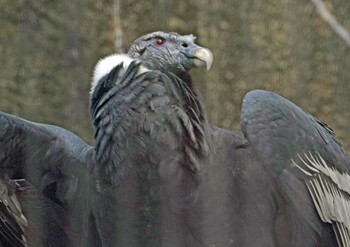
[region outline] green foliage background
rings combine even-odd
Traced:
[[[0,110],[14,114],[30,120],[60,125],[75,132],[89,142],[93,144],[93,131],[88,111],[90,83],[93,69],[98,59],[115,51],[115,40],[116,30],[122,31],[123,47],[126,51],[129,45],[134,39],[147,32],[159,30],[192,33],[198,37],[198,43],[211,49],[215,60],[211,72],[194,71],[193,76],[206,104],[209,121],[226,128],[239,130],[240,107],[243,96],[250,90],[257,88],[273,91],[291,100],[330,125],[346,148],[350,151],[350,134],[348,122],[350,118],[350,58],[350,49],[330,28],[319,16],[311,0],[268,0],[264,1],[248,0],[181,0],[177,1],[159,0],[120,0],[120,22],[115,17],[114,0],[0,0]],[[343,26],[350,30],[350,0],[326,0],[327,7]]]

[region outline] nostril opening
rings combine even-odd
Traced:
[[[187,46],[188,48],[188,44],[186,43],[182,43],[182,46],[186,48]]]

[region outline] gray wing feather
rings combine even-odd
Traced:
[[[93,147],[89,146],[76,135],[62,128],[55,126],[31,122],[5,113],[0,112],[0,178],[6,180],[13,178],[24,178],[41,193],[42,197],[46,197],[46,201],[50,201],[52,206],[54,203],[60,210],[56,210],[50,206],[50,210],[45,210],[41,200],[37,200],[31,203],[31,200],[20,200],[21,204],[20,207],[16,200],[13,196],[11,201],[14,202],[11,207],[3,208],[1,213],[6,213],[5,210],[18,213],[12,215],[19,226],[22,225],[21,215],[18,214],[21,207],[25,210],[29,223],[38,220],[29,211],[29,218],[27,209],[34,210],[41,208],[41,213],[45,219],[49,220],[52,214],[47,212],[52,212],[57,213],[57,221],[62,221],[61,224],[54,225],[50,220],[50,226],[37,225],[37,229],[48,232],[52,230],[53,234],[38,236],[34,234],[29,234],[27,238],[36,239],[41,239],[45,236],[56,241],[61,241],[68,244],[70,232],[73,232],[78,229],[87,224],[88,217],[84,216],[89,210],[87,207],[93,180],[91,173],[91,169],[94,165],[92,155],[94,151]],[[70,224],[68,225],[63,221],[67,214],[67,207],[73,216],[69,218]],[[80,235],[72,241],[79,241],[82,239]],[[4,190],[1,197],[7,196]],[[40,220],[36,224],[44,224]],[[0,232],[5,232],[6,230],[2,228]],[[61,229],[66,232],[60,233]],[[26,196],[21,196],[21,198],[26,198]]]
[[[345,151],[335,137],[334,132],[326,125],[289,101],[275,94],[260,90],[255,90],[246,95],[243,102],[241,124],[244,135],[260,157],[265,167],[272,175],[289,202],[297,201],[298,196],[305,199],[294,205],[299,214],[303,214],[303,210],[308,209],[305,215],[310,227],[320,235],[321,224],[313,220],[316,211],[321,220],[331,224],[337,237],[339,246],[349,246],[350,233],[349,226],[350,219],[348,213],[350,209],[349,197],[350,185],[350,161]],[[304,186],[294,190],[300,182]]]
[[[304,173],[309,176],[309,180],[305,181],[318,213],[322,221],[332,224],[338,241],[341,246],[350,246],[350,177],[348,173],[339,171],[332,166],[327,164],[323,158],[319,155],[315,156],[311,154],[304,154],[304,158],[300,156],[301,165],[299,165],[293,161],[294,165],[300,169]],[[300,167],[303,163],[304,168]]]
[[[18,185],[15,181],[7,179],[1,179],[0,182],[0,244],[5,244],[10,247],[23,247],[27,246],[27,242],[24,233],[23,228],[28,226],[28,222],[26,218],[23,214],[21,206],[17,198],[15,191]]]

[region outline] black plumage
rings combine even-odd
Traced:
[[[210,67],[212,60],[210,51],[195,44],[193,35],[183,36],[173,33],[156,32],[141,37],[132,44],[128,55],[113,55],[103,60],[96,66],[91,94],[90,110],[95,131],[96,146],[92,148],[71,132],[55,126],[33,123],[4,113],[0,113],[0,154],[1,184],[7,188],[17,178],[26,179],[18,181],[11,196],[16,195],[20,202],[18,209],[4,208],[3,199],[11,194],[0,194],[0,226],[9,221],[13,224],[9,236],[15,240],[4,239],[6,229],[0,227],[0,245],[11,246],[144,246],[160,247],[233,246],[306,246],[350,246],[350,202],[350,163],[347,155],[328,126],[287,100],[273,93],[255,89],[244,97],[241,115],[241,133],[225,130],[207,123],[203,105],[197,92],[193,87],[189,71],[193,67]],[[20,222],[18,216],[28,223]]]

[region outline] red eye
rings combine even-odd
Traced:
[[[165,40],[161,38],[157,38],[155,41],[155,44],[158,46],[160,46],[164,44],[165,42]]]

